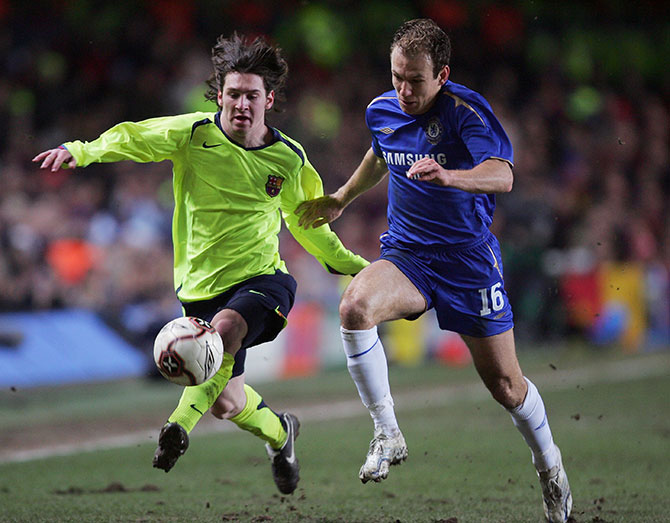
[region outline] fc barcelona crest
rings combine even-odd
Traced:
[[[266,192],[270,197],[274,197],[278,195],[281,189],[282,185],[284,181],[284,178],[280,176],[270,174],[272,175],[268,175],[268,179],[265,186]]]

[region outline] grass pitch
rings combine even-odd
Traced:
[[[528,450],[505,411],[489,398],[470,367],[461,370],[430,366],[411,369],[392,367],[391,376],[398,416],[409,447],[409,461],[393,468],[384,483],[362,485],[356,477],[371,436],[371,423],[345,370],[317,377],[256,386],[272,407],[293,409],[303,418],[297,449],[301,465],[301,483],[293,496],[282,496],[276,491],[262,443],[237,429],[218,433],[210,429],[233,424],[207,422],[193,430],[190,448],[168,475],[150,467],[159,423],[150,435],[123,447],[71,453],[67,455],[0,464],[0,521],[40,522],[71,521],[207,522],[211,521],[344,522],[542,522],[541,494]],[[573,516],[575,522],[668,522],[670,491],[670,410],[670,353],[632,357],[562,352],[521,355],[522,366],[543,394],[555,439],[561,448],[574,496]],[[171,384],[140,381],[25,391],[0,391],[0,443],[5,449],[13,444],[7,434],[47,434],[73,428],[75,443],[89,440],[88,424],[140,425],[143,411],[147,418],[168,415],[179,393]]]

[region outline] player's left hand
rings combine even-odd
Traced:
[[[422,158],[413,164],[407,172],[406,174],[407,178],[414,180],[425,181],[444,186],[450,185],[450,180],[449,171],[441,167],[435,160],[428,158]]]
[[[294,212],[299,218],[298,225],[306,229],[320,227],[333,221],[341,215],[343,208],[342,203],[332,195],[326,195],[321,197],[305,201],[300,204]]]
[[[61,147],[56,148],[45,151],[35,156],[32,160],[34,162],[42,162],[39,169],[49,169],[53,172],[57,172],[61,169],[74,169],[77,164],[74,158],[66,148]]]

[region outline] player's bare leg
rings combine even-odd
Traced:
[[[376,325],[381,322],[396,319],[423,312],[426,307],[424,298],[404,274],[389,261],[379,260],[367,267],[356,276],[344,293],[340,306],[341,328],[348,369],[355,383],[362,401],[369,411],[374,423],[374,432],[365,461],[359,472],[359,477],[363,483],[371,480],[378,482],[388,477],[389,467],[405,460],[408,454],[406,444],[395,417],[388,375],[388,366],[382,343],[377,333]]]
[[[542,399],[534,384],[523,375],[516,356],[513,329],[498,335],[484,338],[463,337],[472,354],[476,369],[494,398],[510,412],[514,423],[530,448],[533,460],[542,488],[545,517],[551,522],[567,522],[572,506],[572,497],[567,477],[563,466],[559,448],[554,443]]]
[[[495,400],[507,409],[513,409],[522,403],[526,395],[527,385],[516,356],[513,328],[503,333],[493,336],[482,338],[478,338],[467,336],[462,336],[472,355],[474,363],[478,373]]]
[[[382,322],[405,318],[412,315],[424,312],[426,308],[426,302],[424,297],[405,275],[392,263],[386,260],[377,260],[362,270],[352,281],[344,292],[339,309],[342,326],[349,329],[368,329],[377,325]]]
[[[246,403],[246,396],[244,388],[245,384],[245,378],[243,373],[230,379],[222,392],[212,406],[210,411],[213,416],[223,420],[232,418],[239,414],[243,409]]]

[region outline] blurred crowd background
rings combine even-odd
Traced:
[[[494,229],[503,246],[506,286],[514,308],[518,338],[529,347],[553,340],[573,339],[595,345],[618,344],[630,350],[656,350],[670,347],[670,51],[670,7],[662,2],[438,1],[393,0],[312,2],[303,0],[198,1],[180,0],[129,1],[61,0],[26,2],[0,0],[0,308],[1,312],[82,307],[96,311],[137,346],[150,347],[158,328],[181,312],[173,290],[170,227],[172,204],[170,164],[100,164],[59,174],[40,171],[30,160],[39,152],[73,139],[91,140],[117,122],[217,108],[203,96],[210,71],[209,52],[219,34],[264,35],[283,48],[291,70],[283,111],[270,113],[268,121],[302,143],[324,181],[326,192],[336,190],[350,175],[371,143],[364,121],[364,108],[374,96],[391,88],[387,49],[394,30],[406,19],[432,16],[452,37],[451,79],[477,90],[489,100],[513,142],[515,151],[514,190],[498,197]],[[349,248],[373,260],[379,254],[378,237],[386,228],[385,182],[357,200],[333,226]],[[345,280],[329,275],[283,230],[282,254],[299,283],[298,301],[335,312]]]

